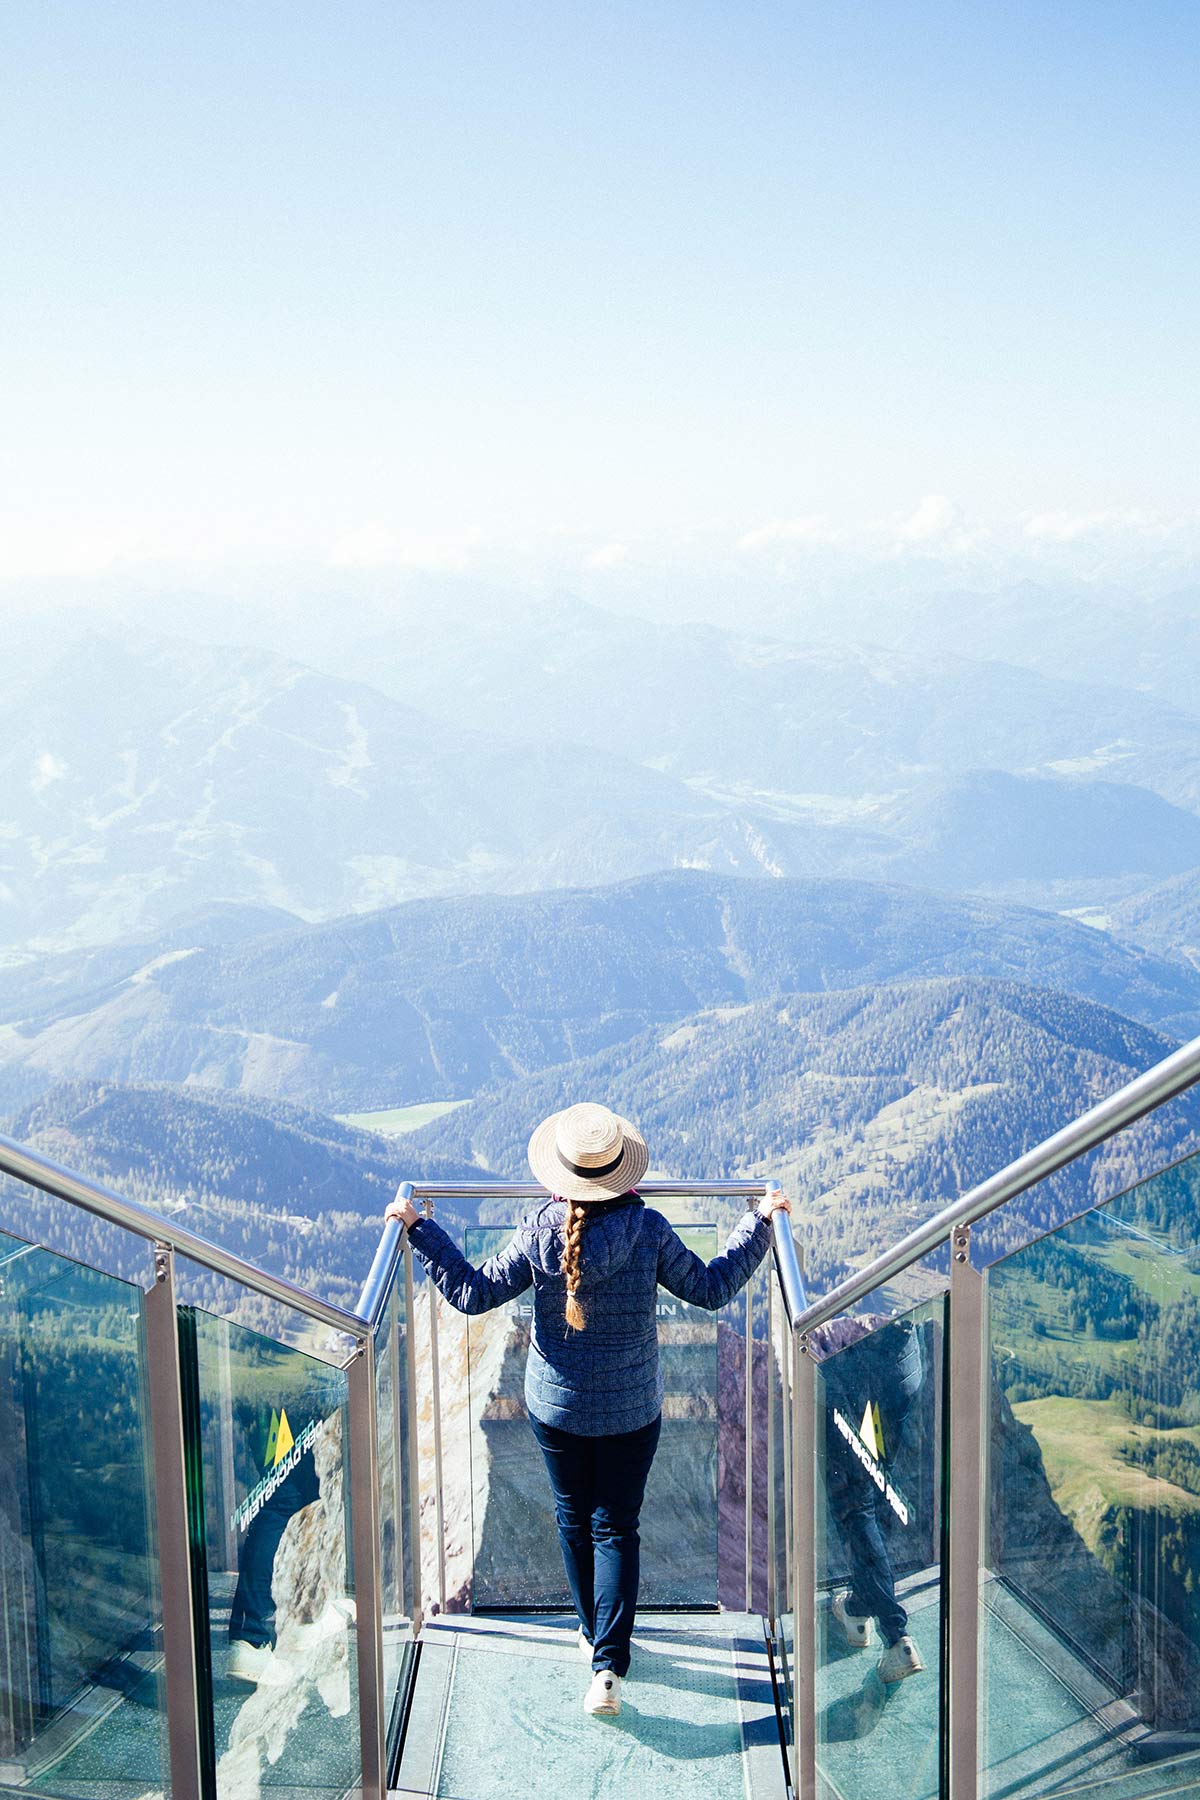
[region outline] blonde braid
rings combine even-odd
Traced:
[[[576,1295],[581,1281],[582,1239],[587,1209],[584,1203],[568,1198],[564,1230],[564,1242],[561,1267],[566,1283],[565,1320],[571,1330],[583,1330],[585,1323],[584,1311]]]

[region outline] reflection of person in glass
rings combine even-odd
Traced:
[[[392,1202],[386,1216],[401,1219],[435,1282],[450,1303],[464,1313],[484,1313],[534,1288],[534,1318],[525,1381],[527,1411],[550,1478],[563,1563],[580,1625],[579,1644],[593,1671],[583,1710],[610,1717],[620,1711],[620,1681],[627,1675],[639,1579],[639,1516],[660,1430],[664,1383],[659,1365],[656,1301],[659,1284],[686,1302],[715,1311],[749,1281],[770,1246],[772,1213],[789,1205],[781,1190],[774,1187],[732,1234],[723,1253],[707,1265],[687,1248],[662,1214],[646,1207],[635,1190],[646,1171],[650,1155],[640,1131],[605,1107],[584,1102],[552,1115],[533,1133],[528,1152],[530,1165],[551,1196],[522,1222],[508,1247],[477,1269],[467,1262],[447,1234],[405,1200]]]
[[[288,1523],[296,1513],[320,1499],[320,1485],[312,1443],[321,1419],[296,1399],[271,1411],[268,1423],[264,1417],[258,1458],[264,1473],[239,1509],[238,1579],[229,1618],[230,1653],[226,1671],[232,1678],[262,1686],[284,1686],[294,1679],[295,1671],[276,1653],[275,1606],[273,1587],[276,1555]],[[304,1629],[310,1641],[345,1629],[350,1603],[331,1599],[322,1617]]]
[[[822,1360],[822,1385],[825,1398],[826,1491],[829,1509],[837,1525],[850,1566],[851,1586],[833,1596],[830,1617],[844,1641],[854,1649],[870,1647],[876,1621],[885,1647],[878,1666],[881,1679],[889,1684],[921,1671],[925,1666],[908,1629],[908,1614],[898,1598],[886,1536],[903,1504],[890,1479],[924,1375],[920,1334],[912,1321],[881,1322],[874,1332],[857,1320],[839,1319],[813,1334],[815,1352]]]

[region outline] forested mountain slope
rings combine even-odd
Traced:
[[[653,1172],[672,1176],[777,1175],[789,1185],[818,1288],[886,1244],[1166,1054],[1172,1045],[1159,1034],[1085,1000],[1012,983],[954,979],[786,998],[698,1014],[664,1035],[655,1030],[573,1065],[501,1086],[407,1140],[414,1163],[429,1151],[474,1162],[500,1177],[524,1172],[527,1135],[542,1116],[578,1098],[600,1098],[641,1125],[651,1146]],[[1200,1101],[1188,1096],[1043,1185],[988,1230],[993,1249],[1111,1194],[1200,1142]]]
[[[6,1134],[164,1214],[260,1265],[352,1308],[379,1238],[383,1211],[399,1180],[395,1149],[388,1141],[303,1109],[253,1098],[166,1086],[72,1083],[59,1086],[2,1123]],[[151,1247],[57,1200],[0,1177],[0,1228],[147,1284]],[[429,1175],[450,1178],[472,1172],[452,1160],[429,1154],[423,1164]],[[215,1279],[189,1271],[189,1295],[213,1303],[219,1287]],[[261,1313],[258,1301],[237,1308],[242,1319]]]
[[[1108,909],[1110,927],[1115,934],[1156,954],[1178,956],[1194,966],[1200,966],[1200,868],[1194,868],[1164,880],[1113,905]]]

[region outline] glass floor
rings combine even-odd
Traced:
[[[394,1800],[491,1800],[541,1789],[533,1777],[544,1771],[548,1789],[581,1800],[622,1793],[716,1800],[783,1800],[785,1790],[771,1679],[759,1616],[650,1612],[639,1616],[632,1667],[617,1720],[592,1720],[580,1710],[590,1671],[577,1654],[574,1619],[566,1615],[448,1616],[427,1624]],[[1149,1762],[1139,1757],[1139,1722],[1009,1591],[993,1583],[985,1590],[984,1647],[990,1697],[980,1800],[1150,1800],[1200,1797],[1200,1751]],[[897,1793],[896,1770],[904,1770],[903,1800],[935,1800],[938,1790],[938,1691],[927,1674],[885,1689],[874,1669],[878,1651],[852,1652],[832,1641],[823,1606],[819,1642],[820,1785],[822,1800],[869,1800],[876,1792]],[[322,1655],[297,1689],[254,1697],[214,1669],[220,1800],[339,1800],[354,1785],[326,1723],[348,1704],[345,1673],[326,1666]],[[0,1790],[96,1800],[133,1800],[163,1792],[154,1700],[161,1658],[149,1648],[109,1671],[106,1686],[91,1687],[44,1741],[43,1754],[15,1790],[0,1776]],[[901,1585],[913,1638],[933,1666],[940,1626],[937,1581],[917,1576]],[[290,1754],[275,1762],[284,1739]],[[225,1625],[219,1602],[213,1624]]]
[[[737,1614],[640,1614],[621,1713],[615,1720],[585,1716],[580,1705],[591,1675],[576,1649],[577,1624],[573,1616],[455,1616],[428,1624],[399,1774],[399,1794],[453,1800],[510,1800],[514,1794],[551,1790],[576,1800],[609,1800],[615,1794],[672,1796],[672,1800],[784,1800],[783,1765],[761,1618]],[[532,1780],[538,1769],[546,1773],[544,1790]]]
[[[1140,1761],[1137,1752],[1139,1725],[1129,1706],[1114,1697],[1018,1600],[996,1584],[989,1584],[983,1615],[983,1653],[990,1703],[982,1728],[983,1771],[979,1786],[981,1800],[1040,1800],[1051,1795],[1079,1795],[1081,1800],[1149,1800],[1156,1795],[1200,1795],[1200,1755],[1155,1762]],[[827,1610],[821,1610],[817,1688],[821,1784],[826,1800],[863,1800],[880,1790],[880,1771],[904,1769],[904,1800],[936,1800],[939,1787],[939,1693],[928,1672],[885,1687],[874,1670],[878,1651],[850,1651],[829,1628]],[[897,1584],[909,1614],[909,1630],[930,1670],[936,1668],[940,1627],[938,1582],[926,1575]]]

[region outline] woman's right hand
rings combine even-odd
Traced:
[[[402,1191],[407,1184],[401,1184],[401,1188],[385,1210],[385,1220],[398,1219],[407,1228],[416,1223],[421,1215],[413,1205],[410,1196]]]
[[[791,1212],[790,1202],[782,1187],[776,1183],[769,1183],[767,1191],[756,1207],[759,1218],[770,1219],[776,1211]]]

